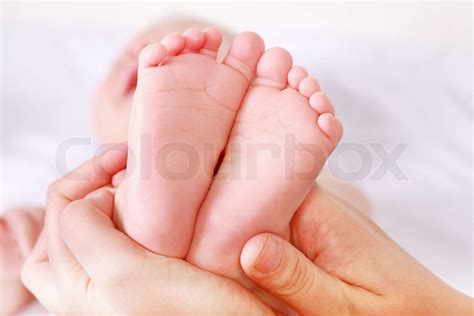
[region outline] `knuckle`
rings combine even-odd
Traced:
[[[281,283],[279,287],[280,295],[288,297],[296,297],[301,295],[309,291],[313,287],[314,283],[314,278],[313,274],[309,270],[301,259],[297,259],[294,264],[291,270],[289,268],[287,273],[282,279]]]
[[[77,200],[70,203],[64,208],[59,216],[58,222],[60,231],[60,233],[64,236],[64,232],[68,231],[73,228],[77,226],[78,222],[76,221],[77,217],[76,215],[81,213],[80,211],[83,207],[83,201],[81,200]]]
[[[67,221],[71,219],[75,213],[79,212],[79,210],[83,207],[82,203],[83,204],[81,200],[75,200],[77,201],[73,201],[66,205],[61,213],[60,218],[60,220],[65,221]]]
[[[85,201],[84,199],[80,199],[71,202],[65,206],[63,213],[72,213],[79,210],[84,207],[84,203]]]
[[[58,180],[55,181],[48,185],[47,192],[47,198],[48,200],[55,197],[58,193]]]

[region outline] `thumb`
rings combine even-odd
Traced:
[[[337,315],[347,312],[347,306],[344,302],[343,282],[333,277],[318,267],[289,243],[281,238],[271,234],[265,233],[253,237],[245,244],[241,256],[241,264],[245,274],[258,285],[282,300],[304,315],[332,314]]]

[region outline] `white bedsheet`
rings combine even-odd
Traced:
[[[369,176],[354,182],[368,195],[374,206],[376,222],[394,239],[444,280],[461,291],[473,295],[473,282],[472,147],[471,55],[453,50],[411,46],[407,47],[389,43],[366,42],[358,38],[345,38],[319,34],[315,31],[299,32],[270,31],[261,29],[268,46],[277,45],[287,47],[293,54],[295,63],[304,65],[319,78],[322,87],[332,99],[345,126],[344,143],[355,143],[367,149],[369,154],[363,157],[363,166],[371,160]],[[92,94],[98,82],[124,43],[135,30],[76,28],[57,29],[53,26],[5,24],[3,29],[2,66],[2,194],[1,209],[19,205],[44,203],[44,193],[48,183],[59,176],[55,163],[58,145],[67,138],[92,137],[90,118]],[[372,143],[379,143],[389,152],[398,144],[406,143],[407,147],[397,163],[408,179],[404,181],[396,180],[390,172],[378,181],[369,179],[382,162],[370,147]],[[94,150],[94,145],[73,147],[68,155],[68,165],[72,167],[91,156]],[[354,153],[346,152],[340,156],[339,169],[346,172],[358,170],[362,160]]]

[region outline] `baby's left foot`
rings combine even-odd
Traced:
[[[264,50],[263,42],[259,36],[248,31],[236,36],[223,62],[216,62],[216,56],[223,36],[215,27],[203,30],[191,29],[182,34],[170,34],[159,43],[150,45],[143,49],[140,55],[136,90],[130,119],[129,156],[127,167],[127,179],[117,193],[116,211],[114,215],[117,225],[132,238],[146,248],[160,254],[177,258],[184,258],[189,248],[197,212],[206,196],[239,108],[254,76],[256,64]],[[127,192],[125,198],[121,192]]]
[[[255,79],[244,101],[234,124],[222,164],[199,213],[193,240],[187,260],[200,267],[237,280],[242,283],[246,281],[239,262],[240,255],[243,245],[254,235],[265,232],[274,233],[289,239],[289,225],[294,213],[312,187],[319,172],[342,136],[342,126],[334,115],[334,109],[314,78],[310,77],[302,67],[292,67],[292,58],[286,50],[279,48],[273,48],[266,51],[259,61]]]

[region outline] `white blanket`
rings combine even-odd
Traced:
[[[277,45],[286,47],[293,53],[295,64],[301,64],[318,77],[323,88],[331,98],[345,127],[342,150],[336,169],[345,174],[367,167],[368,175],[354,181],[369,197],[373,204],[375,221],[394,239],[441,278],[458,289],[472,295],[473,278],[472,273],[472,160],[471,141],[472,137],[471,54],[450,50],[363,41],[359,38],[334,37],[313,32],[300,33],[262,30],[268,46]],[[56,29],[52,26],[3,24],[2,105],[2,194],[1,209],[19,205],[44,203],[44,194],[48,184],[66,170],[62,164],[64,156],[57,149],[67,139],[72,142],[91,137],[91,101],[94,89],[120,49],[135,30],[111,29],[95,30],[85,27]],[[408,180],[396,179],[390,171],[380,180],[371,179],[383,161],[369,144],[379,144],[388,153],[399,144],[408,144],[396,163]],[[70,169],[93,154],[94,146],[76,146],[71,147],[66,160]],[[348,151],[348,143],[354,143],[359,154]]]

